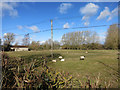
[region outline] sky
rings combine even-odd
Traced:
[[[61,41],[61,39],[62,35],[69,32],[80,31],[90,30],[91,31],[96,31],[100,37],[100,42],[103,43],[104,43],[107,30],[111,24],[117,24],[118,22],[118,3],[116,2],[8,2],[3,2],[2,5],[2,15],[1,14],[2,18],[2,35],[4,35],[9,32],[15,34],[15,42],[18,42],[20,45],[22,42],[22,40],[25,34],[31,33],[30,36],[30,40],[33,41],[39,41],[42,43],[51,38],[51,33],[50,28],[51,30],[51,24],[50,20],[53,20],[53,34],[53,40]],[[79,27],[96,26],[100,26],[98,25],[109,25],[105,27],[81,28],[73,29],[70,28]],[[41,32],[45,30],[49,30],[50,31],[43,32]],[[54,29],[61,28],[60,30],[54,30]],[[39,33],[34,33],[37,32],[40,31]]]

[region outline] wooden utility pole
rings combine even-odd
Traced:
[[[53,20],[51,20],[51,55],[53,59]]]

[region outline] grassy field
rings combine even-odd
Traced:
[[[90,78],[91,82],[96,82],[100,83],[104,86],[106,83],[108,86],[111,85],[111,87],[117,87],[118,83],[117,75],[118,69],[118,63],[117,56],[118,58],[117,52],[119,51],[115,50],[89,50],[87,54],[85,52],[85,50],[54,50],[53,53],[58,53],[62,55],[65,59],[65,61],[63,62],[59,61],[59,59],[58,58],[56,63],[52,63],[52,62],[48,64],[49,66],[50,67],[58,71],[61,71],[68,72],[76,78],[80,80],[83,84],[85,80],[86,81],[87,78]],[[51,52],[47,50],[43,50],[45,51],[40,51],[18,52],[7,52],[7,54],[11,57],[18,57],[31,55],[48,54]],[[80,60],[80,56],[83,55],[85,55],[85,60]],[[40,69],[39,67],[38,69]]]

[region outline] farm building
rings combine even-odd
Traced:
[[[28,51],[28,49],[29,51],[28,46],[11,46],[11,51]]]

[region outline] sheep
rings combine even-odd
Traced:
[[[65,59],[61,59],[61,61],[65,61]]]
[[[88,53],[88,51],[84,52],[87,53]]]
[[[84,60],[85,58],[85,56],[80,56],[80,60]]]
[[[64,57],[60,56],[59,55],[59,59],[62,59]]]
[[[52,62],[56,62],[56,60],[52,60]]]

